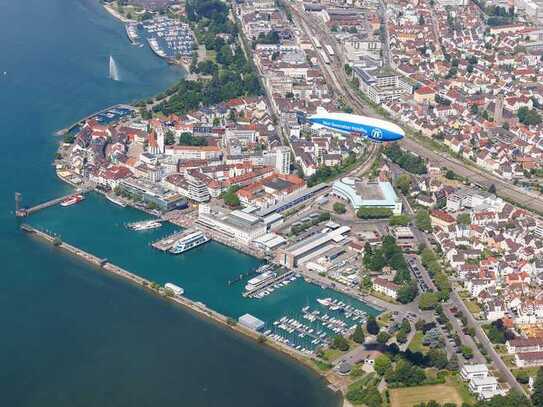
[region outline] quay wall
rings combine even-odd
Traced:
[[[203,303],[194,301],[182,296],[167,296],[163,292],[153,288],[152,282],[111,263],[106,259],[101,258],[60,240],[56,237],[33,227],[27,224],[22,224],[21,229],[30,235],[38,238],[56,246],[57,248],[80,258],[97,267],[145,288],[152,293],[172,302],[180,305],[200,316],[208,318],[215,322],[227,327],[240,334],[245,335],[259,342],[262,334],[249,329],[237,323],[232,323],[232,319],[209,308]],[[321,374],[315,367],[308,356],[279,342],[269,338],[265,338],[265,344],[273,348],[306,365]],[[333,391],[339,390],[332,386]]]

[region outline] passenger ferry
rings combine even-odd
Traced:
[[[193,248],[201,245],[209,241],[209,238],[199,231],[194,232],[189,234],[183,237],[177,241],[169,251],[173,254],[180,254],[189,250]]]
[[[61,200],[60,206],[65,207],[73,205],[78,203],[85,199],[83,195],[79,194],[67,198],[62,201]]]
[[[249,292],[262,287],[269,283],[276,277],[276,273],[269,271],[261,274],[253,278],[248,281],[245,287],[245,290]]]
[[[128,225],[128,227],[132,230],[137,231],[141,231],[153,229],[158,228],[162,226],[160,222],[154,220],[150,220],[148,221],[138,222]]]

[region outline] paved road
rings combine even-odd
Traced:
[[[476,334],[476,336],[487,351],[489,356],[493,362],[495,366],[503,376],[511,388],[513,388],[522,393],[527,395],[524,389],[516,380],[512,373],[494,349],[488,338],[457,293],[453,290],[451,293],[451,303],[463,312],[467,319],[469,327],[474,327]]]

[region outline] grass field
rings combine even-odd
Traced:
[[[438,385],[431,385],[394,389],[390,389],[390,407],[411,407],[420,403],[434,400],[442,404],[447,403],[454,403],[457,405],[462,405],[463,400],[460,394],[454,386],[450,384],[440,384]]]

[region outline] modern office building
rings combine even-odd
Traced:
[[[402,202],[396,194],[392,186],[389,182],[366,182],[360,181],[354,178],[347,177],[334,181],[332,188],[332,194],[349,202],[356,211],[360,208],[387,208],[391,210],[394,215],[398,215],[402,213]]]
[[[368,69],[353,67],[353,75],[359,80],[360,86],[360,90],[366,94],[373,102],[378,104],[398,99],[402,96],[413,92],[413,86],[405,79],[396,73],[381,69]]]
[[[197,223],[218,233],[227,238],[241,243],[247,246],[252,244],[254,240],[266,234],[268,228],[261,218],[252,214],[239,210],[229,212],[222,208],[213,206],[206,204],[199,204],[199,214]]]
[[[133,178],[123,179],[119,185],[121,192],[128,194],[136,201],[139,201],[149,206],[156,206],[157,209],[164,211],[187,207],[187,203],[183,196],[177,192],[166,189],[159,184],[143,179]]]

